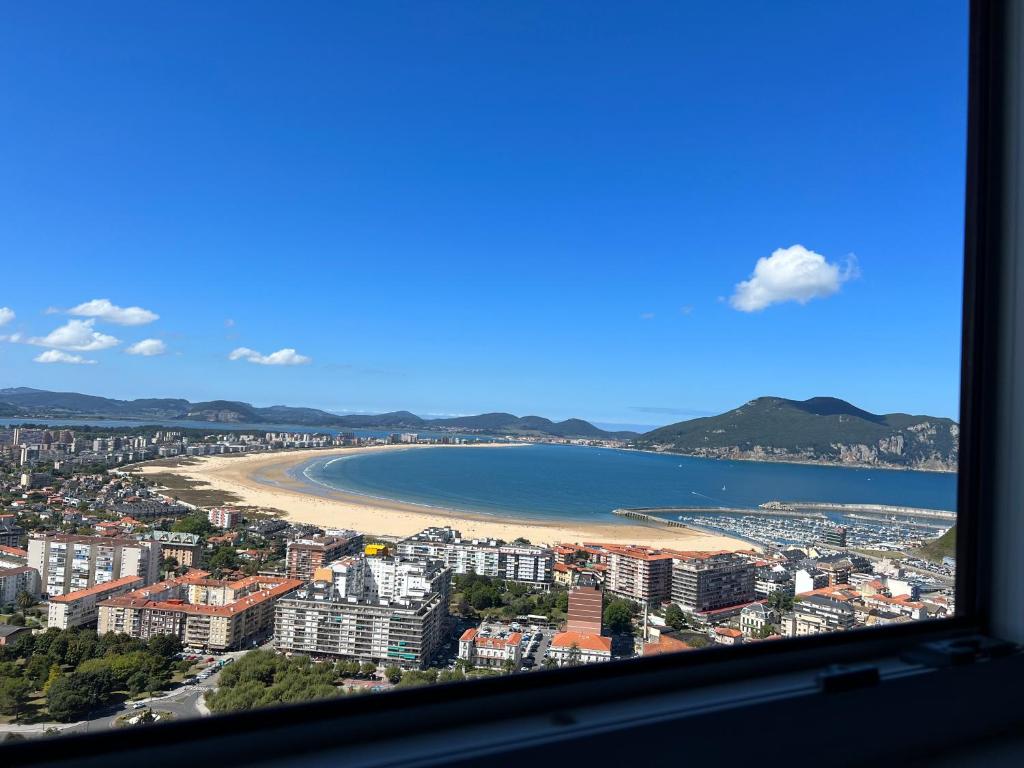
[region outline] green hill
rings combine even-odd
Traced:
[[[915,554],[931,562],[941,563],[944,557],[956,557],[956,527],[954,526],[940,537],[926,544],[918,549]]]
[[[654,430],[639,437],[636,442],[638,447],[707,457],[788,461],[819,462],[863,466],[877,466],[955,471],[958,457],[958,425],[950,419],[897,413],[881,415],[869,413],[837,398],[816,397],[802,402],[778,397],[760,397],[722,415],[684,421]]]

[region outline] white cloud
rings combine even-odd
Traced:
[[[312,358],[297,353],[294,348],[284,348],[265,356],[254,350],[239,346],[228,355],[229,360],[245,360],[249,362],[264,365],[296,365],[310,363]]]
[[[132,345],[125,349],[126,354],[145,356],[154,356],[166,353],[166,345],[162,340],[149,338],[142,340]]]
[[[12,320],[16,317],[15,311],[7,307],[0,307],[0,326],[4,325]]]
[[[60,349],[80,351],[94,351],[109,348],[120,343],[119,339],[93,330],[94,320],[71,320],[64,325],[59,327],[44,337],[33,337],[28,339],[28,343]]]
[[[824,298],[837,292],[843,283],[857,276],[856,260],[853,256],[849,257],[845,266],[828,262],[825,257],[800,245],[796,244],[788,248],[777,249],[768,257],[759,258],[750,279],[737,284],[734,293],[729,300],[732,307],[743,312],[759,311],[775,303],[794,301],[803,304],[815,298]]]
[[[71,354],[53,349],[43,352],[33,359],[38,363],[60,363],[80,365],[89,365],[96,364],[97,360],[85,359],[79,355]]]
[[[69,314],[79,316],[95,318],[115,324],[129,326],[144,325],[156,320],[160,317],[155,313],[137,306],[127,307],[116,306],[107,299],[94,299],[67,310]]]

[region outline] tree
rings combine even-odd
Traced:
[[[48,677],[52,664],[51,660],[47,656],[41,655],[34,655],[29,658],[24,667],[24,675],[27,681],[31,683],[34,689],[38,690],[43,687]]]
[[[687,625],[687,616],[677,604],[670,604],[665,614],[665,619],[666,623],[669,627],[678,631],[684,629]]]
[[[11,676],[0,679],[0,710],[3,714],[14,715],[16,721],[26,705],[33,686],[22,676]]]
[[[60,677],[61,673],[61,668],[56,664],[50,665],[50,668],[46,680],[41,689],[44,694],[47,694],[54,681]]]
[[[515,671],[516,667],[514,659],[509,658],[504,660],[502,664],[502,669],[506,674],[510,674]]]
[[[626,632],[632,630],[632,612],[630,604],[624,600],[612,600],[605,609],[603,616],[604,624],[611,632]]]
[[[545,656],[542,661],[541,664],[544,668],[549,669],[554,668],[558,666],[557,661],[553,657],[549,656]]]
[[[393,684],[397,684],[402,679],[402,671],[397,665],[390,665],[385,668],[384,674],[386,679]]]
[[[574,642],[570,647],[567,655],[566,666],[574,667],[582,665],[581,655],[581,651],[577,643]]]
[[[375,675],[377,671],[377,666],[375,663],[366,661],[362,663],[360,667],[360,672],[362,675],[369,676]]]
[[[155,654],[164,658],[170,658],[181,652],[182,648],[182,643],[178,636],[169,634],[157,634],[150,638],[148,645],[150,651]]]
[[[777,590],[768,597],[767,605],[780,613],[785,613],[791,611],[795,601],[794,597],[780,590]]]
[[[466,677],[464,673],[461,669],[449,670],[445,669],[445,670],[440,671],[437,677],[437,682],[440,683],[464,681]]]
[[[200,512],[195,512],[177,521],[172,525],[171,530],[175,532],[180,532],[193,534],[205,537],[215,530],[214,526],[210,522],[207,516]]]
[[[86,714],[93,705],[87,692],[79,688],[70,676],[61,676],[51,685],[47,695],[47,709],[52,718],[60,722],[69,722],[79,719]]]
[[[36,604],[36,600],[30,593],[25,590],[20,590],[17,594],[15,602],[20,610],[24,611]]]

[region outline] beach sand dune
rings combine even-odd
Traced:
[[[469,538],[499,538],[511,541],[521,537],[537,544],[592,542],[647,545],[685,550],[748,550],[753,547],[747,542],[688,529],[641,522],[615,523],[520,519],[467,513],[348,494],[293,477],[288,471],[312,459],[397,450],[461,450],[463,446],[425,446],[382,446],[320,450],[306,450],[237,456],[200,457],[195,462],[170,468],[156,464],[142,464],[132,468],[145,474],[172,474],[237,496],[237,505],[281,511],[292,521],[309,523],[326,528],[349,528],[369,534],[390,537],[408,536],[430,526],[453,526]],[[517,444],[491,444],[494,450],[514,450]]]

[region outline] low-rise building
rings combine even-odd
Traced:
[[[459,657],[474,667],[519,669],[522,658],[522,632],[510,632],[504,636],[481,632],[475,628],[470,628],[463,633],[459,640]]]
[[[721,626],[714,629],[714,635],[713,639],[716,644],[731,646],[732,645],[738,645],[743,642],[744,636],[740,630],[734,628]]]
[[[548,656],[554,660],[558,666],[572,666],[609,661],[611,660],[611,638],[593,634],[582,634],[575,632],[561,632],[554,636],[548,650]]]
[[[127,576],[117,580],[96,585],[92,587],[52,597],[48,600],[48,627],[62,629],[90,625],[98,620],[98,605],[101,601],[121,595],[143,586],[143,578],[136,576]]]
[[[794,636],[802,636],[849,630],[854,626],[855,610],[849,602],[819,594],[815,594],[800,598],[794,605]]]
[[[778,630],[780,616],[778,612],[763,603],[757,602],[744,607],[740,614],[740,629],[745,637],[760,637],[773,629]]]

